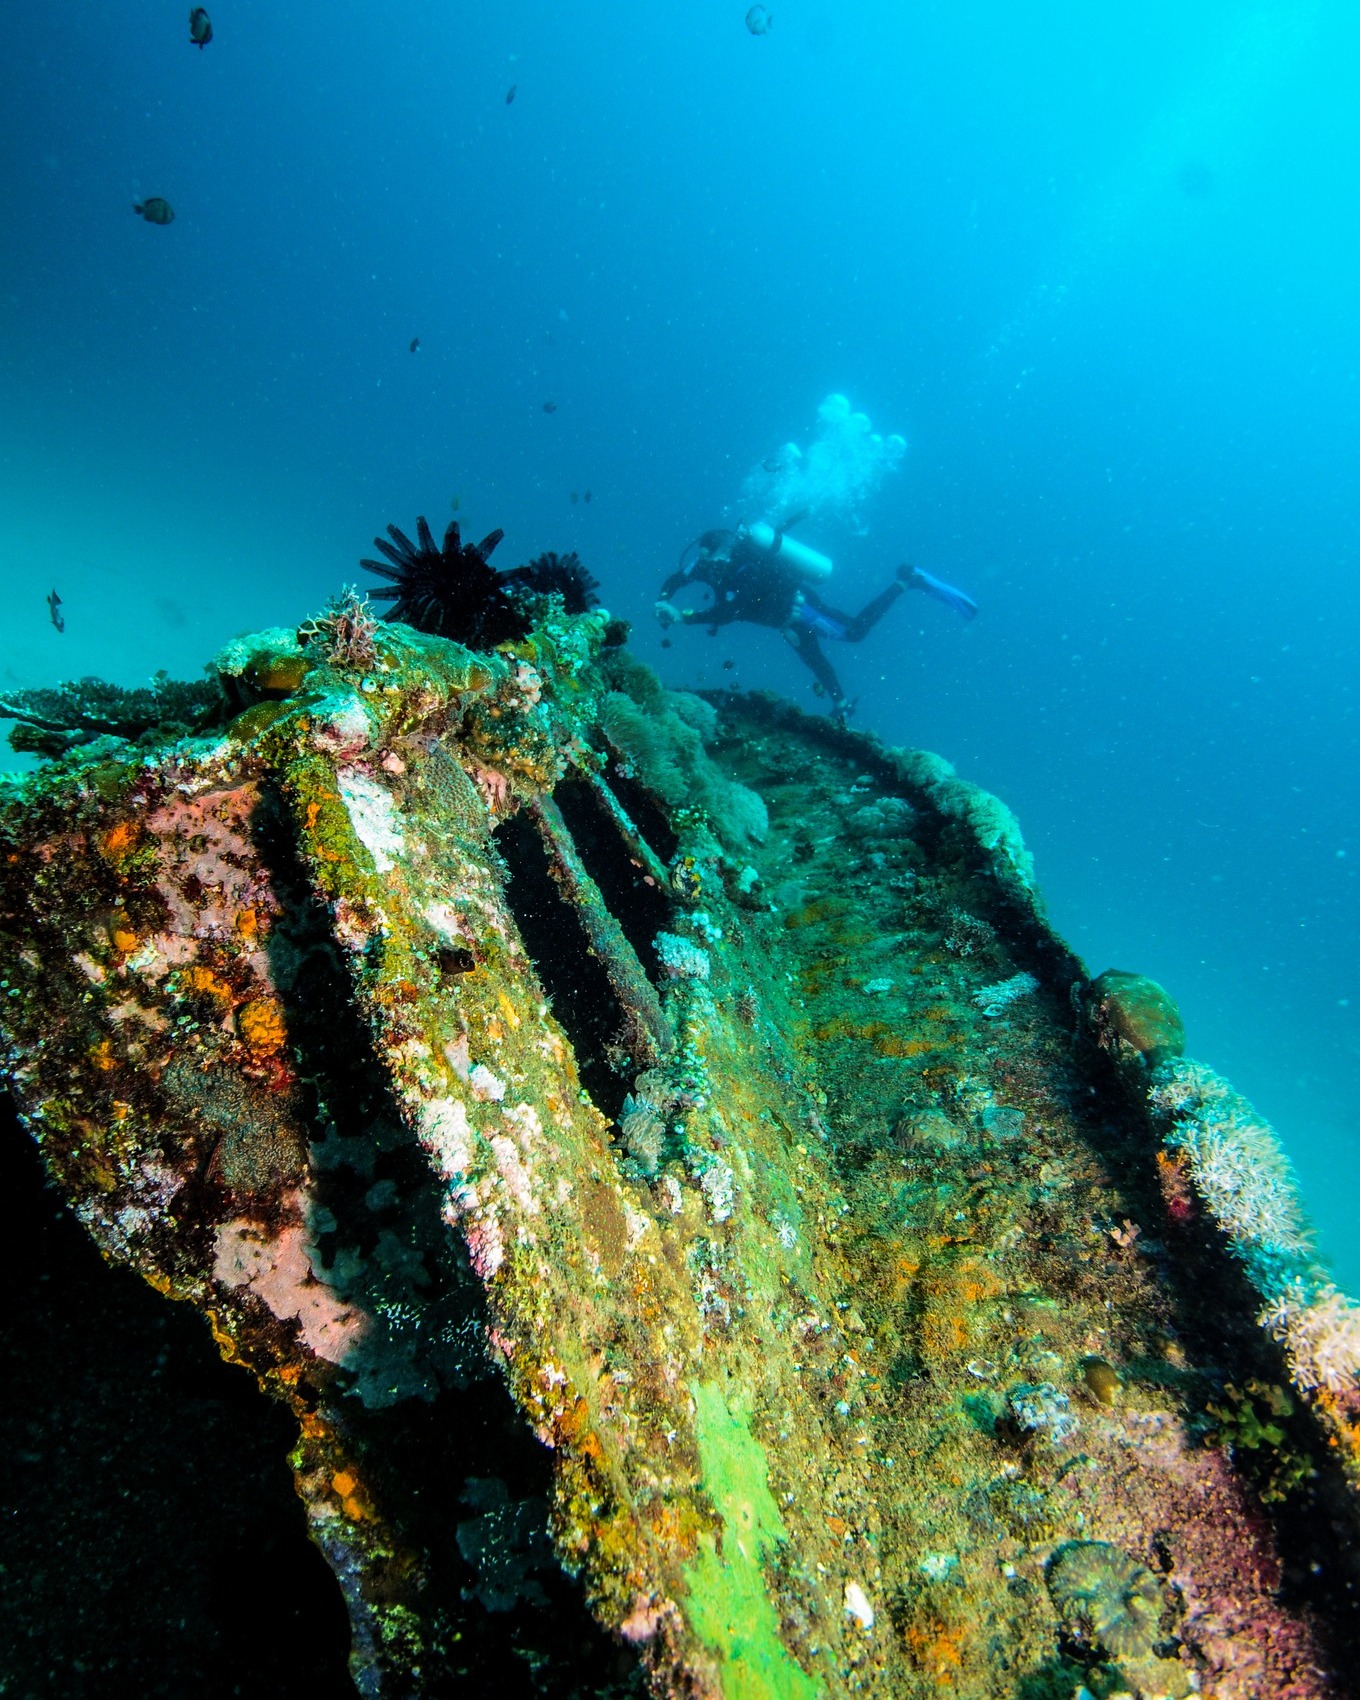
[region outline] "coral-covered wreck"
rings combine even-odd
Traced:
[[[541,597],[532,629],[483,653],[342,607],[303,629],[237,642],[158,729],[29,705],[27,734],[55,759],[0,788],[0,1019],[9,1089],[54,1181],[106,1257],[201,1312],[220,1350],[293,1414],[295,1486],[348,1607],[353,1681],[364,1696],[521,1692],[798,1700],[804,1697],[1341,1696],[1357,1641],[1360,1314],[1315,1265],[1296,1188],[1273,1136],[1223,1081],[1183,1056],[1179,1017],[1159,987],[1126,973],[1092,978],[1042,920],[1029,857],[1009,812],[932,755],[889,748],[763,696],[700,697],[663,690],[604,614]],[[497,1468],[469,1467],[472,1428],[501,1425]]]

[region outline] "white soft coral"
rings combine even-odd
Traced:
[[[1301,1279],[1290,1282],[1259,1315],[1260,1324],[1287,1349],[1293,1379],[1300,1388],[1311,1391],[1321,1387],[1332,1393],[1354,1392],[1360,1382],[1360,1306],[1328,1282],[1310,1293]]]

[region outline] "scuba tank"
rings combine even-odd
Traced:
[[[762,521],[741,527],[738,534],[759,549],[775,558],[785,568],[803,578],[818,580],[826,579],[832,572],[833,564],[830,558],[791,538],[783,532]]]

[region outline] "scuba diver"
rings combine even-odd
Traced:
[[[711,634],[733,621],[745,621],[779,629],[814,676],[816,693],[830,697],[833,716],[843,723],[855,706],[845,695],[820,643],[823,637],[856,643],[866,636],[906,588],[920,589],[971,620],[978,606],[967,594],[911,565],[900,565],[892,582],[857,613],[850,615],[826,603],[812,587],[812,581],[827,578],[833,567],[828,557],[788,537],[786,531],[761,522],[731,530],[708,530],[683,551],[677,570],[664,581],[655,610],[663,629],[674,623],[708,625]],[[698,582],[710,587],[713,601],[703,609],[678,609],[671,600],[682,587]]]

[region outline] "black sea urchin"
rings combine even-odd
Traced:
[[[380,537],[373,541],[391,565],[365,558],[360,565],[390,582],[391,587],[373,591],[373,599],[394,604],[384,617],[408,624],[421,631],[485,650],[525,635],[525,619],[505,591],[506,578],[487,560],[505,534],[498,528],[477,544],[463,544],[457,520],[449,524],[442,547],[437,546],[424,516],[417,519],[418,546],[394,525],[387,526],[390,542]]]
[[[505,575],[505,582],[512,592],[518,590],[539,595],[555,593],[561,597],[564,611],[570,614],[584,613],[598,604],[597,590],[598,582],[581,561],[574,551],[561,556],[552,551],[548,551]]]

